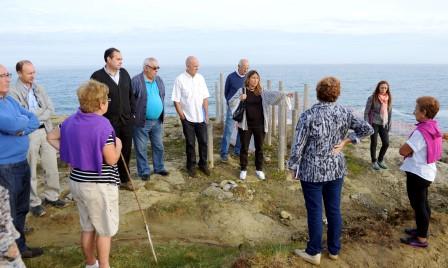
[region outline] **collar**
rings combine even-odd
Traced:
[[[238,70],[237,68],[235,72],[239,77],[243,78],[247,75],[241,75],[238,71]]]
[[[104,68],[104,69],[107,74],[114,77],[118,75],[116,74],[119,74],[121,69],[118,69],[115,75],[111,74],[107,69],[105,65]]]

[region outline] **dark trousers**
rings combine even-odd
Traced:
[[[419,237],[426,238],[427,236],[429,226],[429,222],[431,214],[431,210],[429,206],[428,199],[428,187],[430,186],[431,182],[422,178],[415,174],[408,172],[406,172],[407,177],[407,181],[406,181],[408,197],[411,205],[415,213],[415,218],[417,229],[417,236]]]
[[[326,216],[328,221],[327,238],[328,250],[331,254],[336,255],[339,253],[341,246],[341,242],[340,240],[342,228],[342,219],[340,207],[343,178],[331,181],[318,183],[300,181],[301,182],[307,213],[307,219],[309,240],[307,244],[306,252],[311,255],[315,255],[322,252],[322,234],[323,230],[322,211],[322,198],[324,202]]]
[[[131,123],[126,123],[128,124],[122,124],[115,126],[113,126],[116,133],[116,135],[122,142],[122,154],[128,168],[130,168],[129,167],[132,145],[133,127]],[[120,177],[120,181],[123,183],[129,182],[129,178],[123,162],[123,160],[120,156],[120,160],[117,162]]]
[[[10,204],[14,227],[20,233],[20,237],[16,241],[16,242],[21,253],[27,249],[24,230],[26,216],[29,210],[30,194],[30,180],[31,176],[28,162],[25,160],[18,163],[0,165],[0,184],[9,191]]]
[[[263,154],[263,146],[265,134],[264,131],[264,127],[260,127],[254,128],[248,127],[248,130],[243,130],[239,127],[238,130],[240,137],[241,144],[240,155],[240,166],[241,170],[247,170],[248,158],[248,150],[250,142],[252,135],[254,136],[255,152],[255,162],[256,170],[261,171],[263,170],[263,163],[264,159]]]
[[[182,120],[183,134],[184,132],[186,147],[187,165],[187,169],[190,170],[194,168],[196,164],[195,141],[197,139],[199,147],[199,159],[198,166],[203,168],[207,167],[207,127],[206,123],[202,122],[203,123],[198,123],[190,122],[186,120]]]
[[[386,152],[389,146],[389,130],[385,127],[381,125],[373,124],[372,125],[374,132],[375,133],[370,136],[371,140],[370,149],[372,163],[377,161],[382,162],[384,158]],[[377,160],[376,156],[376,150],[378,139],[378,134],[379,134],[382,144]]]

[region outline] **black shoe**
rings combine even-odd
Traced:
[[[165,170],[161,170],[163,171],[155,172],[155,174],[158,174],[162,176],[168,176],[169,174],[170,173]]]
[[[46,213],[46,212],[43,206],[41,205],[37,205],[39,206],[32,207],[30,208],[30,212],[31,212],[33,216],[38,217],[44,216]]]
[[[54,201],[49,200],[45,198],[43,200],[43,204],[46,205],[50,205],[57,208],[63,208],[67,206],[68,204],[64,201],[60,199],[58,199]]]
[[[150,175],[145,175],[141,176],[142,181],[149,181],[150,179]]]
[[[201,167],[199,168],[206,176],[210,176],[211,174],[210,169],[209,171],[208,167]]]
[[[191,177],[196,177],[196,169],[194,168],[190,168],[192,169],[188,169],[188,175]]]
[[[43,254],[43,249],[41,248],[27,248],[25,251],[21,252],[22,259],[23,258],[32,258],[40,256]]]

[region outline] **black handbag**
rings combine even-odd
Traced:
[[[246,102],[244,99],[242,102],[241,100],[237,108],[233,113],[233,120],[239,122],[240,122],[244,119],[243,118],[246,108]],[[243,92],[247,91],[245,90],[247,89],[243,88]],[[246,94],[245,92],[244,94]]]

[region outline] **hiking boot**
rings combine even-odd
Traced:
[[[169,174],[169,172],[165,170],[163,170],[161,171],[156,172],[154,173],[162,176],[168,176]]]
[[[417,229],[413,228],[405,228],[404,230],[404,234],[405,233],[412,237],[417,237]]]
[[[141,175],[141,180],[144,181],[149,181],[150,179],[150,175],[143,175],[142,177]]]
[[[384,169],[388,169],[388,166],[383,162],[385,161],[378,161],[377,163],[380,168]]]
[[[400,242],[411,246],[421,248],[425,248],[429,245],[427,241],[423,242],[422,242],[415,237],[408,237],[406,238],[400,238]]]
[[[247,172],[246,170],[242,170],[240,173],[239,179],[243,181],[246,180]]]
[[[32,258],[40,256],[43,254],[43,249],[41,248],[27,248],[25,251],[21,252],[22,259],[23,258]]]
[[[58,199],[54,201],[49,200],[46,198],[44,198],[42,202],[45,205],[50,205],[57,208],[63,208],[67,206],[69,205],[64,201],[60,199]]]
[[[120,183],[120,188],[126,190],[131,191],[135,191],[136,189],[131,182],[132,181],[127,181],[129,182],[124,182]]]
[[[33,216],[38,217],[44,216],[46,213],[46,212],[43,206],[41,205],[37,205],[39,206],[32,207],[30,208],[30,212],[31,212]]]
[[[265,177],[265,175],[263,171],[256,170],[256,175],[259,180],[263,180],[267,179]]]
[[[329,254],[329,258],[332,260],[337,260],[339,256],[337,255],[339,254],[334,255],[330,253]]]
[[[372,163],[372,168],[375,170],[380,170],[381,168],[378,163],[379,162],[376,162]]]
[[[211,174],[211,173],[208,167],[204,166],[206,167],[202,167],[198,168],[207,176],[210,176]]]
[[[196,169],[195,168],[191,168],[189,169],[188,170],[188,176],[192,177],[196,177]]]
[[[228,156],[227,155],[225,156],[221,156],[220,158],[221,162],[227,163],[229,160]]]
[[[305,250],[295,249],[294,252],[294,254],[300,257],[304,260],[312,264],[316,265],[320,265],[321,254],[319,253],[315,255],[309,255]]]

